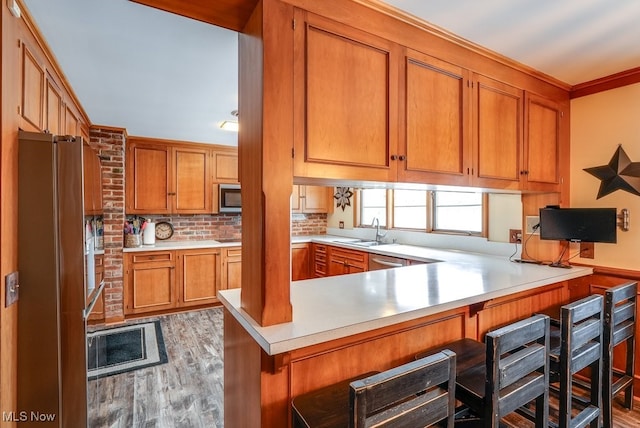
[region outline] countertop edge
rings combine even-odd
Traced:
[[[240,308],[240,289],[223,290],[218,294],[223,305],[246,330],[268,355],[275,355],[326,342],[408,321],[443,312],[453,309],[505,296],[588,275],[593,273],[593,268],[577,267],[561,275],[551,277],[545,280],[523,283],[493,291],[484,294],[471,296],[457,300],[397,314],[382,318],[350,324],[341,327],[284,340],[269,340],[265,330],[271,327],[261,327]]]

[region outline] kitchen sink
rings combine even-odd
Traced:
[[[383,243],[376,241],[357,241],[355,242],[351,242],[349,243],[355,245],[359,246],[368,247],[380,245]]]

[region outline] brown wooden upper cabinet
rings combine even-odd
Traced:
[[[126,211],[131,214],[202,213],[212,213],[212,190],[210,168],[210,149],[194,147],[188,145],[155,143],[149,140],[130,138],[128,142],[126,165],[127,190],[126,195]]]
[[[19,110],[20,116],[20,127],[24,130],[37,132],[43,130],[43,109],[45,89],[45,70],[43,64],[37,57],[36,51],[32,51],[28,45],[22,41],[20,45],[21,49],[20,62],[21,94]]]
[[[541,97],[528,92],[525,96],[525,116],[524,167],[521,172],[523,181],[523,189],[527,190],[552,192],[559,191],[562,179],[562,173],[560,165],[560,158],[568,156],[568,153],[562,153],[563,146],[561,137],[566,121],[562,107],[558,102]]]
[[[481,75],[475,74],[471,83],[473,88],[472,105],[472,112],[473,160],[472,165],[468,165],[472,186],[518,190],[520,186],[520,177],[523,136],[522,124],[523,120],[523,90],[514,87]]]
[[[295,98],[294,121],[294,176],[309,177],[356,178],[362,180],[395,181],[397,162],[392,162],[390,157],[397,146],[397,127],[396,114],[398,99],[398,61],[400,57],[400,47],[386,40],[301,10],[296,10],[296,28],[294,38],[294,90],[299,96]]]
[[[322,186],[300,185],[293,185],[292,198],[292,213],[326,213],[330,212],[332,207],[331,200],[332,197],[331,192],[332,188]]]
[[[559,131],[562,115],[558,104],[529,93],[523,89],[487,76],[504,74],[498,65],[485,75],[419,51],[307,12],[297,10],[294,43],[294,82],[296,94],[294,120],[294,177],[396,182],[412,182],[516,190],[559,191],[562,135]]]
[[[102,172],[100,160],[97,153],[91,148],[86,141],[83,145],[84,201],[84,205],[85,215],[103,215],[102,185]]]
[[[469,71],[414,50],[406,49],[401,97],[400,128],[401,132],[399,154],[398,182],[426,182],[434,184],[468,185],[470,180],[467,170],[471,163],[470,136],[468,132],[470,117],[470,104]]]
[[[212,152],[213,162],[214,182],[221,183],[236,183],[239,181],[238,158],[237,149],[232,150],[216,150]]]

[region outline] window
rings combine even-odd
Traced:
[[[427,191],[421,190],[393,190],[393,228],[418,229],[427,230]]]
[[[434,192],[434,222],[433,229],[443,231],[452,231],[467,232],[473,234],[479,234],[482,232],[483,216],[483,198],[482,193],[460,192]]]
[[[360,215],[361,213],[360,224],[364,226],[370,226],[373,224],[374,218],[378,218],[380,226],[387,226],[387,189],[363,189],[360,193],[360,206],[361,208]]]
[[[484,197],[483,193],[440,191],[412,190],[361,189],[359,202],[361,227],[369,227],[373,224],[374,218],[378,218],[381,226],[393,228],[426,231],[465,233],[479,235],[483,234]]]

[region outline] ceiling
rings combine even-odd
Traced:
[[[129,135],[232,145],[237,145],[237,134],[219,129],[220,122],[234,119],[230,111],[237,109],[237,33],[232,31],[125,0],[23,0],[47,41],[72,87],[93,123],[127,128]],[[454,0],[385,0],[384,2],[470,41],[538,70],[572,86],[640,66],[640,2],[636,0]]]

